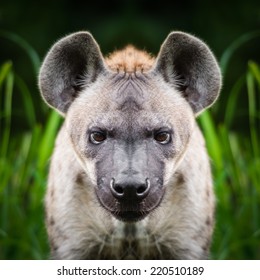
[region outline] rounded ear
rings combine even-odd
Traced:
[[[214,56],[205,43],[195,37],[185,33],[179,32],[171,32],[162,45],[155,65],[154,71],[161,74],[166,82],[170,83],[173,87],[178,88],[190,105],[197,116],[203,109],[204,109],[212,105],[217,98],[221,87],[221,72]]]
[[[77,32],[58,41],[50,50],[46,56],[40,69],[39,76],[39,86],[42,96],[48,104],[58,110],[60,113],[65,114],[73,101],[77,96],[83,85],[87,85],[95,81],[96,79],[105,69],[102,55],[98,46],[91,34],[87,32]]]

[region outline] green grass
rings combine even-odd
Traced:
[[[199,120],[206,139],[208,151],[212,161],[212,166],[214,177],[216,194],[218,199],[216,213],[217,220],[212,252],[213,259],[260,259],[260,148],[259,146],[260,140],[260,71],[259,66],[255,63],[250,61],[243,77],[238,79],[230,93],[228,101],[225,110],[224,123],[215,123],[209,110],[203,114]],[[248,121],[248,128],[235,131],[232,128],[232,124],[240,120],[239,116],[240,108],[237,107],[237,102],[241,94],[247,94],[248,98],[248,107],[242,116]]]
[[[217,221],[212,250],[212,259],[260,259],[260,113],[260,68],[255,62],[249,61],[242,77],[238,77],[232,89],[228,92],[224,89],[222,93],[229,97],[227,102],[216,107],[215,111],[207,111],[199,118],[199,122],[205,136],[209,153],[212,160],[212,167],[215,184],[215,190],[218,201],[216,212]],[[7,61],[0,66],[0,259],[48,259],[48,249],[47,238],[44,226],[44,212],[43,203],[49,159],[53,148],[55,137],[61,122],[60,117],[53,111],[43,112],[46,122],[42,123],[36,118],[36,112],[40,105],[34,102],[30,96],[40,94],[34,89],[30,89],[16,72],[11,61]],[[12,41],[25,50],[36,72],[31,74],[36,76],[40,61],[35,51],[22,39],[13,34],[0,32],[0,36]],[[238,47],[242,47],[244,42],[257,35],[255,32],[241,38],[226,50],[221,60],[221,65],[224,72],[231,71],[230,58]],[[22,101],[18,108],[23,111],[22,121],[26,123],[26,129],[16,131],[14,121],[18,119],[15,101],[18,97]],[[246,95],[249,103],[241,106],[240,98]],[[248,124],[246,128],[241,127],[236,123],[242,120]]]
[[[31,94],[22,81],[14,72],[11,62],[4,63],[0,70],[0,86],[1,100],[4,104],[1,114],[0,131],[1,136],[0,145],[0,249],[0,259],[38,259],[47,258],[48,247],[43,223],[44,217],[43,201],[46,179],[48,161],[51,154],[56,133],[60,122],[60,118],[54,111],[47,116],[46,124],[42,125],[36,121],[34,109],[30,98]],[[24,108],[30,129],[16,135],[12,128],[12,102],[14,93],[21,94],[24,101]]]
[[[46,122],[42,125],[36,118],[36,114],[37,106],[33,103],[32,96],[40,93],[31,91],[15,71],[12,62],[8,61],[0,66],[0,259],[44,259],[48,258],[48,249],[47,238],[44,226],[44,215],[43,200],[46,184],[46,177],[48,166],[48,162],[52,151],[56,133],[60,124],[60,117],[54,112],[49,112],[46,116]],[[24,40],[13,34],[0,32],[0,36],[3,36],[14,42],[26,51],[35,71],[32,75],[37,76],[37,72],[39,67],[39,58],[36,53]],[[17,132],[11,122],[15,119],[21,122],[26,122],[28,129]],[[23,116],[17,116],[17,109],[13,103],[16,98],[23,101],[18,108],[22,107]]]

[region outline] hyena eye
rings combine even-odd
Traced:
[[[100,132],[97,131],[93,132],[90,134],[90,142],[94,144],[99,144],[106,140],[106,138],[107,138],[105,133],[104,132]]]
[[[170,142],[171,138],[171,136],[169,132],[159,132],[154,135],[154,139],[161,144],[166,144]]]

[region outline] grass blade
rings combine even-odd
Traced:
[[[218,170],[222,170],[223,166],[222,161],[222,156],[221,145],[219,141],[217,132],[217,128],[214,123],[211,115],[209,111],[205,111],[199,118],[199,122],[201,126],[206,139],[206,143],[210,156],[214,163],[214,167]]]
[[[60,115],[56,112],[52,111],[49,116],[43,137],[39,146],[39,155],[38,168],[41,170],[45,169],[45,167],[49,158],[51,154],[58,129],[60,127],[61,119]]]
[[[20,93],[22,96],[23,103],[24,107],[24,111],[27,117],[27,120],[32,129],[36,124],[36,116],[35,109],[32,98],[32,94],[30,92],[28,88],[22,79],[17,75],[15,75],[15,83],[18,88]]]
[[[27,54],[33,66],[33,68],[36,75],[40,66],[40,59],[38,55],[31,45],[22,38],[16,34],[14,33],[2,30],[0,30],[0,36],[5,38],[13,42],[22,48]]]
[[[256,103],[256,97],[255,86],[254,77],[251,71],[251,69],[250,68],[247,74],[247,88],[248,92],[249,108],[249,124],[251,136],[252,145],[254,154],[257,157],[259,157],[259,145],[256,128],[256,122],[255,122],[257,114]]]
[[[239,48],[244,44],[251,40],[260,36],[260,31],[252,31],[254,32],[247,33],[243,35],[233,42],[225,51],[222,56],[220,60],[220,64],[222,71],[224,77],[227,70],[228,65],[232,56],[238,48]]]
[[[12,98],[14,82],[14,75],[10,67],[10,70],[6,76],[5,86],[5,94],[4,99],[5,101],[4,112],[3,116],[5,120],[3,131],[1,134],[4,133],[1,137],[1,145],[0,154],[4,159],[6,156],[9,142],[11,125],[12,104]]]
[[[12,62],[9,61],[5,63],[1,66],[0,71],[0,90],[2,87],[3,83],[6,78],[6,77],[11,70],[12,66]]]

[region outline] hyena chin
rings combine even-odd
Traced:
[[[64,38],[59,41],[51,48],[42,65],[39,76],[39,85],[42,96],[47,103],[65,117],[65,121],[59,133],[51,161],[45,205],[46,209],[46,223],[51,249],[52,258],[59,259],[208,259],[210,244],[214,226],[214,210],[215,202],[209,161],[203,137],[194,119],[217,99],[221,85],[221,74],[217,63],[211,51],[201,40],[182,32],[173,32],[166,38],[156,58],[131,46],[103,58],[98,45],[89,32],[78,32]]]

